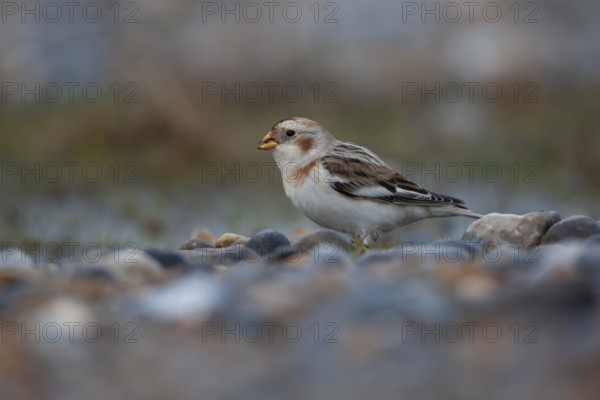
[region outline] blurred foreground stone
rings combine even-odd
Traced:
[[[246,398],[333,399],[396,398],[407,394],[416,399],[460,398],[465,399],[597,399],[600,364],[600,243],[591,235],[540,246],[551,222],[558,220],[555,213],[534,213],[523,216],[491,215],[473,223],[462,240],[440,240],[429,243],[401,243],[388,250],[373,249],[357,256],[347,236],[327,231],[314,231],[291,242],[282,234],[274,230],[261,231],[246,242],[220,248],[213,246],[191,250],[153,250],[105,255],[96,263],[65,263],[56,268],[36,264],[4,263],[0,273],[0,315],[2,322],[0,349],[0,388],[6,398],[35,399],[73,399]],[[30,273],[9,275],[24,267]]]
[[[523,249],[531,246],[535,246],[539,245],[544,235],[550,227],[560,221],[560,217],[557,213],[550,211],[541,211],[539,212],[533,212],[525,215],[499,214],[495,213],[489,214],[474,222],[470,225],[463,236],[465,240],[478,242],[484,244],[493,243],[500,246],[517,246]]]

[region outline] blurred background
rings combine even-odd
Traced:
[[[599,218],[600,150],[600,35],[598,21],[600,3],[593,0],[566,2],[557,0],[476,2],[468,6],[460,2],[381,1],[376,4],[355,0],[293,2],[107,1],[86,2],[2,2],[0,29],[0,119],[1,141],[0,241],[23,243],[94,241],[104,244],[134,242],[141,246],[178,247],[195,228],[206,227],[216,234],[230,231],[249,236],[266,226],[290,234],[299,227],[315,227],[286,199],[270,154],[256,150],[256,143],[277,120],[287,116],[303,116],[322,122],[337,138],[367,146],[410,179],[433,190],[463,198],[472,209],[482,212],[522,213],[551,208],[566,216],[579,212]],[[459,218],[421,222],[395,231],[388,241],[460,236],[470,221]]]

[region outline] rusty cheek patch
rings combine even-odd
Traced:
[[[313,160],[315,161],[310,162],[302,167],[298,166],[292,169],[289,174],[286,174],[288,182],[292,184],[295,187],[301,187],[307,179],[317,179],[317,169],[313,173],[312,168],[317,164],[318,160]]]
[[[314,140],[312,137],[308,136],[307,137],[303,137],[298,139],[297,143],[299,147],[302,154],[303,155],[307,154],[314,146]]]

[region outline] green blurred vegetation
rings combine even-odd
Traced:
[[[596,156],[600,145],[600,124],[597,117],[598,92],[559,92],[547,93],[535,104],[515,104],[511,102],[485,105],[486,122],[483,131],[468,135],[436,132],[422,122],[423,116],[434,119],[439,110],[422,104],[405,104],[383,100],[375,104],[343,103],[317,107],[313,104],[275,104],[263,105],[233,104],[194,104],[198,124],[188,131],[174,128],[148,98],[136,104],[6,105],[0,106],[0,128],[2,132],[1,159],[6,162],[59,162],[98,163],[106,169],[118,162],[122,170],[126,163],[136,163],[135,176],[151,184],[193,183],[199,179],[201,168],[208,162],[246,163],[271,161],[265,154],[256,150],[256,143],[275,121],[285,116],[306,116],[322,123],[341,140],[353,141],[373,149],[389,162],[499,162],[504,166],[517,162],[535,162],[538,166],[539,186],[558,196],[568,196],[573,189],[581,196],[597,196],[600,185],[600,159]],[[33,183],[49,191],[63,190],[60,184]],[[108,179],[101,182],[114,187],[114,180]],[[26,184],[28,190],[36,190]]]

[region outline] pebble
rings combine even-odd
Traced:
[[[290,245],[290,243],[286,236],[275,230],[267,229],[257,233],[246,243],[246,247],[253,250],[261,256],[264,256],[269,254],[273,254],[278,247]]]
[[[145,318],[165,323],[179,322],[186,324],[191,324],[204,321],[221,301],[222,291],[218,282],[202,273],[192,273],[144,293],[137,301],[135,313]]]
[[[127,249],[122,249],[102,256],[97,262],[87,262],[81,265],[81,267],[91,267],[98,266],[105,267],[115,275],[120,283],[135,285],[139,285],[155,281],[163,276],[163,269],[159,261],[143,251]]]
[[[329,229],[318,229],[300,237],[294,241],[301,251],[306,251],[319,244],[328,244],[339,247],[345,251],[349,251],[353,248],[354,244],[352,237],[343,233]]]
[[[291,244],[283,234],[270,230],[257,233],[247,244],[179,250],[149,249],[143,252],[122,251],[85,265],[69,265],[53,270],[38,270],[35,265],[27,267],[49,278],[25,285],[0,286],[0,308],[10,330],[26,321],[29,334],[23,341],[20,332],[9,336],[10,346],[0,346],[0,357],[11,361],[2,373],[14,371],[14,360],[38,360],[24,367],[18,386],[36,387],[31,377],[43,377],[49,397],[86,397],[61,389],[73,382],[102,398],[192,397],[200,392],[216,399],[249,392],[253,398],[308,397],[316,392],[330,398],[361,398],[383,393],[421,393],[420,398],[476,398],[479,393],[495,393],[497,398],[552,398],[552,392],[575,398],[593,398],[594,377],[598,375],[600,273],[600,233],[581,240],[540,245],[543,215],[551,222],[558,216],[537,213],[539,219],[513,215],[490,218],[477,240],[439,240],[426,243],[405,243],[389,250],[373,249],[355,258],[351,237],[323,229],[305,234]],[[101,328],[101,344],[82,337],[82,331],[93,337]],[[75,325],[77,336],[71,343],[68,327]],[[58,328],[63,332],[56,343],[50,342]],[[539,240],[533,247],[519,247],[531,239]],[[551,376],[540,386],[540,380],[522,378]],[[32,341],[36,328],[43,343]],[[507,245],[516,237],[521,241],[517,247]],[[431,375],[442,380],[431,386]],[[169,273],[183,268],[185,275]],[[472,380],[474,370],[482,379]],[[490,221],[500,222],[494,231]]]
[[[248,237],[232,233],[225,233],[218,238],[214,246],[218,248],[229,247],[235,245],[245,245],[250,239]]]
[[[163,268],[167,270],[183,272],[200,271],[208,272],[214,270],[213,265],[206,261],[197,260],[193,261],[184,256],[181,252],[151,249],[147,249],[146,252],[158,261],[159,261]]]
[[[543,239],[543,244],[550,244],[570,240],[582,240],[596,234],[600,234],[600,224],[592,218],[585,216],[577,215],[565,219],[555,224],[548,230]]]
[[[272,254],[268,254],[262,258],[266,260],[266,261],[271,263],[282,262],[294,262],[301,257],[302,253],[297,245],[293,244],[278,246],[273,252]]]
[[[477,242],[485,246],[491,243],[503,247],[510,247],[523,249],[540,244],[541,241],[548,229],[559,221],[560,217],[556,212],[550,211],[541,211],[520,215],[491,213],[472,223],[467,229],[462,238],[464,240],[471,242]]]
[[[190,239],[179,247],[179,250],[191,250],[203,248],[213,248],[215,247],[215,243],[207,241],[196,239]]]
[[[145,250],[145,252],[159,262],[163,268],[169,269],[183,266],[185,263],[184,257],[180,254],[170,251],[166,251],[150,248]]]
[[[190,239],[194,239],[205,242],[210,242],[214,243],[216,240],[215,236],[208,230],[203,228],[202,228],[194,230],[190,236]]]

